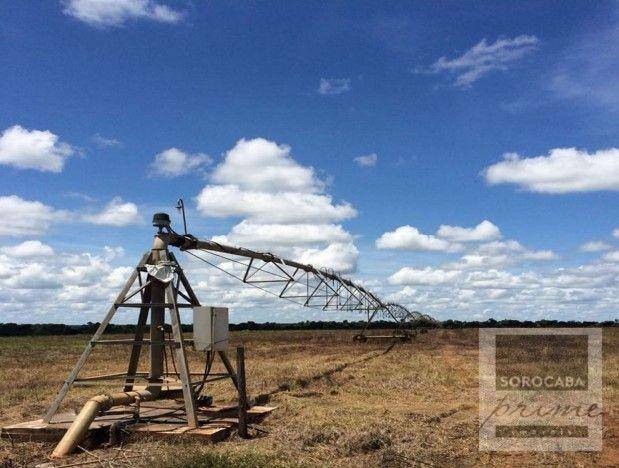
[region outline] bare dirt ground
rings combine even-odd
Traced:
[[[478,444],[478,330],[432,330],[408,343],[370,342],[352,343],[352,331],[240,332],[232,334],[232,346],[243,343],[246,349],[249,396],[279,408],[251,432],[254,438],[244,441],[234,435],[226,441],[211,445],[185,439],[167,443],[128,435],[121,447],[103,448],[56,462],[56,466],[90,462],[90,466],[474,466],[617,466],[619,462],[617,408],[617,382],[619,374],[619,333],[616,328],[604,330],[604,447],[602,452],[544,453],[509,453],[479,452]],[[89,336],[0,338],[0,425],[39,418],[67,375]],[[0,440],[0,466],[30,466],[48,462],[53,445],[38,443],[14,443]],[[128,348],[111,347],[94,353],[83,375],[125,371]],[[105,389],[75,388],[67,398],[64,410],[79,410],[83,401]],[[217,403],[231,402],[234,396],[231,383],[219,382],[209,390]],[[191,351],[192,370],[202,371],[200,355]]]

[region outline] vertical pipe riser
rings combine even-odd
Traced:
[[[165,308],[161,307],[151,307],[150,312],[150,337],[151,343],[159,343],[150,345],[150,364],[149,381],[156,384],[161,384],[164,372],[164,347],[163,343],[165,339],[164,324],[165,326]],[[159,262],[168,260],[167,249],[167,243],[159,236],[154,237],[151,255],[152,264],[158,264]],[[161,304],[166,302],[165,285],[156,280],[152,282],[150,302],[154,304]],[[161,390],[161,386],[152,386],[147,389],[156,394]]]

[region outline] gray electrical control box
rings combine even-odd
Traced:
[[[196,350],[200,350],[223,351],[227,350],[229,338],[228,315],[228,309],[223,307],[200,306],[193,308],[193,332],[194,346]]]

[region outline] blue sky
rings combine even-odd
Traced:
[[[203,2],[151,0],[76,0],[13,3],[0,10],[0,202],[5,223],[0,229],[0,321],[81,323],[98,319],[126,272],[150,243],[152,211],[172,210],[178,196],[186,198],[193,234],[275,252],[346,271],[383,295],[440,318],[616,318],[618,305],[619,231],[617,193],[619,186],[619,84],[619,5],[615,2],[344,2]],[[284,307],[219,281],[216,274],[186,260],[203,300],[232,307],[234,321],[356,317]]]

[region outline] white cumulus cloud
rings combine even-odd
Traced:
[[[87,222],[98,225],[102,225],[118,227],[122,227],[134,224],[140,224],[143,220],[138,211],[138,208],[136,204],[129,202],[125,202],[119,197],[114,197],[99,213],[83,215],[82,219]]]
[[[616,250],[609,252],[604,255],[603,258],[604,261],[613,262],[619,262],[619,250]]]
[[[66,220],[69,216],[68,212],[55,209],[38,201],[33,201],[25,200],[18,196],[14,195],[8,196],[0,196],[0,211],[3,215],[3,221],[0,225],[0,235],[15,236],[36,235],[40,235],[46,232],[51,227],[52,223]]]
[[[490,241],[501,237],[500,229],[488,220],[484,220],[476,226],[470,228],[457,226],[441,225],[437,231],[436,235],[424,234],[420,232],[417,228],[407,225],[399,227],[394,231],[385,233],[375,242],[378,249],[398,249],[418,251],[432,251],[455,252],[463,250],[463,246],[459,242],[469,242]]]
[[[500,238],[501,234],[500,229],[490,221],[484,220],[475,227],[469,228],[457,226],[443,225],[440,226],[437,232],[438,236],[452,241],[459,242],[488,241]]]
[[[62,288],[62,283],[60,277],[50,272],[46,264],[36,263],[28,263],[16,269],[13,274],[2,282],[3,287],[11,289],[26,289],[30,290],[51,289],[58,289]]]
[[[356,271],[359,252],[355,245],[351,243],[333,243],[322,249],[311,249],[299,250],[295,255],[295,259],[301,263],[310,264],[316,267],[332,269],[340,273],[347,273]]]
[[[527,251],[522,254],[522,258],[526,260],[541,261],[546,261],[555,260],[559,258],[553,251],[549,250],[540,250],[538,251]]]
[[[357,212],[350,204],[343,202],[338,204],[334,203],[331,196],[324,193],[325,183],[317,177],[313,168],[301,165],[292,158],[290,147],[260,138],[250,140],[240,139],[231,150],[227,152],[222,162],[214,170],[210,178],[212,183],[203,188],[196,200],[199,212],[205,216],[222,217],[245,217],[255,224],[325,224],[345,220],[356,216]]]
[[[292,192],[315,193],[323,191],[325,187],[325,183],[317,177],[312,167],[303,166],[295,161],[291,155],[291,148],[263,138],[257,138],[249,140],[242,139],[237,142],[233,148],[226,153],[223,162],[215,168],[211,177],[212,182],[219,184],[233,184],[245,190],[252,190],[268,192]]]
[[[326,184],[318,177],[312,167],[302,165],[291,156],[291,147],[261,138],[241,139],[224,156],[224,160],[210,173],[210,183],[202,189],[196,198],[198,212],[205,216],[243,218],[226,234],[213,237],[216,242],[239,245],[250,249],[267,250],[284,257],[346,272],[355,271],[359,252],[353,242],[353,236],[343,228],[340,222],[355,217],[357,213],[353,206],[345,202],[336,203],[329,194],[325,193]]]
[[[549,261],[558,259],[558,257],[552,250],[532,250],[526,247],[514,240],[508,240],[504,241],[493,241],[480,244],[465,254],[460,259],[445,266],[451,269],[477,269],[495,267],[503,267],[527,261]]]
[[[118,26],[123,24],[129,20],[144,19],[164,23],[177,23],[181,21],[183,17],[183,13],[153,0],[66,0],[64,13],[90,25],[99,27],[112,26]]]
[[[342,243],[352,242],[352,237],[341,225],[327,224],[255,224],[244,219],[242,222],[234,226],[228,235],[213,237],[213,240],[220,243],[247,246],[263,249],[271,249],[275,247],[292,247],[307,244]]]
[[[212,158],[205,154],[201,153],[193,154],[189,154],[177,148],[169,148],[156,155],[151,167],[153,175],[171,178],[186,174],[197,170],[202,167],[212,163]]]
[[[477,253],[471,253],[462,256],[458,261],[444,265],[444,267],[455,270],[468,270],[473,269],[494,268],[507,266],[508,264],[513,263],[515,259],[511,256],[507,254],[503,254],[485,255]]]
[[[387,290],[395,291],[391,297],[396,297],[404,304],[433,315],[464,316],[468,318],[478,315],[483,317],[533,319],[550,318],[598,320],[614,317],[619,302],[616,298],[619,288],[619,251],[608,252],[600,259],[575,267],[558,267],[514,272],[503,268],[518,261],[531,260],[542,261],[555,259],[557,254],[544,250],[538,251],[527,249],[515,241],[495,241],[482,245],[489,254],[480,254],[481,245],[474,251],[466,253],[459,261],[438,266],[407,266],[399,269],[388,278]],[[410,294],[403,294],[404,290],[397,291],[396,287],[410,288]]]
[[[380,249],[394,249],[418,251],[431,251],[454,252],[462,250],[462,245],[431,235],[423,234],[416,228],[409,225],[399,227],[393,231],[384,233],[376,241],[376,247]]]
[[[124,266],[114,267],[109,258],[87,252],[61,252],[57,255],[50,255],[44,244],[42,248],[34,244],[23,243],[17,246],[10,246],[9,256],[0,252],[0,316],[0,322],[15,321],[18,316],[20,322],[31,323],[49,322],[62,323],[80,323],[101,320],[102,314],[108,308],[131,273],[132,267]],[[79,310],[79,314],[69,313],[71,309]],[[7,264],[10,274],[4,274]],[[44,255],[34,255],[36,251]],[[137,259],[130,262],[135,265]]]
[[[355,217],[357,212],[349,203],[334,204],[331,196],[327,195],[292,192],[272,193],[259,191],[243,190],[235,185],[225,185],[221,186],[207,185],[196,198],[198,211],[205,216],[218,217],[246,217],[253,222],[270,224],[279,223],[283,224],[314,223],[322,224],[330,222],[336,222]]]
[[[20,258],[52,256],[54,252],[52,247],[37,240],[29,240],[13,246],[7,246],[0,248],[0,252],[12,257]]]
[[[504,160],[488,167],[482,172],[488,183],[492,185],[507,183],[517,185],[524,189],[533,192],[563,194],[563,193],[597,191],[602,190],[619,190],[619,149],[611,148],[590,153],[573,148],[558,148],[550,150],[548,155],[526,158],[514,153],[505,154]]]
[[[464,274],[460,271],[449,271],[441,269],[435,269],[430,267],[426,267],[422,269],[408,267],[404,267],[399,270],[388,278],[388,282],[393,285],[435,285],[451,283],[459,279]]]
[[[484,243],[478,246],[477,251],[484,254],[488,254],[492,255],[507,252],[521,252],[527,249],[517,241],[513,240],[507,240],[505,241],[495,241]]]
[[[8,165],[21,169],[32,169],[42,171],[58,173],[62,171],[67,158],[75,154],[77,150],[67,143],[60,141],[58,136],[49,131],[29,130],[17,124],[4,130],[0,137],[0,164]]]

